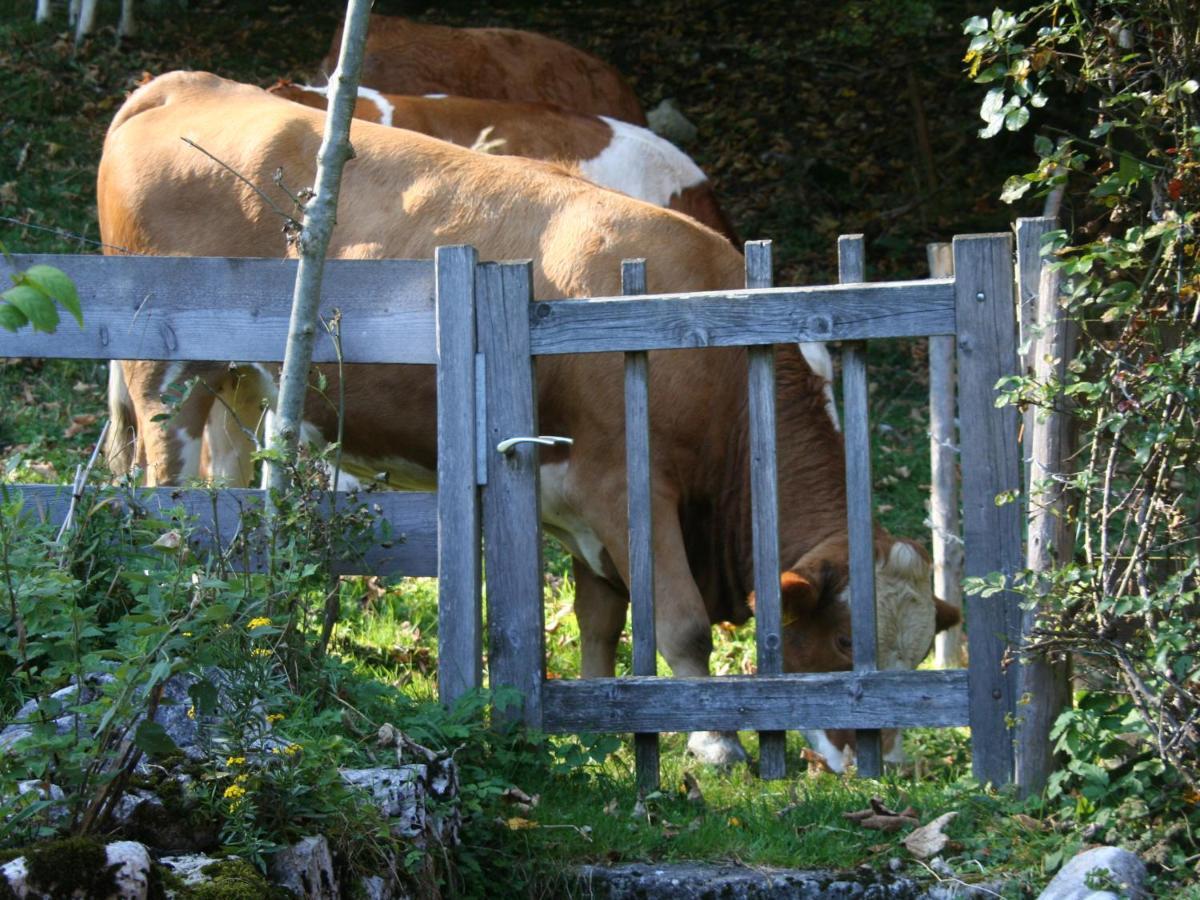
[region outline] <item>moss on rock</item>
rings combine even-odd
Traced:
[[[109,864],[104,843],[91,838],[73,837],[31,846],[24,851],[29,886],[47,895],[53,900],[68,900],[78,892],[81,896],[101,898],[114,894],[117,889],[115,874],[120,864]]]

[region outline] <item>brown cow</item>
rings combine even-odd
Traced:
[[[460,28],[418,23],[397,16],[371,15],[360,79],[361,84],[388,93],[407,95],[444,94],[475,98],[548,103],[576,113],[608,116],[645,127],[647,119],[631,87],[615,68],[587,53],[555,39],[537,33],[504,28]],[[339,26],[321,70],[328,77],[335,71],[343,31]]]
[[[687,154],[649,130],[605,116],[589,116],[570,113],[549,105],[455,97],[433,98],[385,94],[370,88],[360,88],[355,111],[356,118],[416,131],[473,149],[556,162],[596,184],[684,213],[723,233],[736,246],[740,245],[735,231],[717,202],[708,179]],[[319,109],[326,109],[328,88],[282,82],[268,89],[272,94]]]
[[[411,132],[355,121],[351,136],[357,155],[345,168],[331,253],[342,257],[429,258],[438,244],[470,243],[487,259],[534,257],[534,291],[539,298],[609,296],[619,293],[620,260],[645,254],[650,292],[732,289],[743,284],[743,258],[722,236],[684,216],[596,187],[549,164],[476,153]],[[176,72],[159,77],[131,95],[110,126],[99,168],[98,203],[103,241],[137,252],[164,255],[285,255],[277,221],[262,198],[179,138],[188,137],[256,184],[268,186],[280,165],[298,185],[311,176],[324,122],[320,113],[209,74]],[[713,622],[747,620],[752,585],[746,355],[743,347],[651,353],[650,372],[657,647],[677,676],[707,675]],[[542,429],[575,438],[573,447],[549,449],[540,456],[543,518],[574,554],[584,677],[611,675],[628,605],[622,355],[545,356],[538,363],[538,414]],[[846,497],[841,437],[825,410],[824,383],[793,344],[778,348],[780,548],[784,561],[785,666],[789,672],[849,669],[849,610],[845,601]],[[347,373],[343,453],[352,473],[389,471],[396,486],[430,488],[436,467],[435,380],[431,366],[352,366]],[[155,415],[172,413],[161,397],[164,384],[198,375],[253,414],[275,388],[263,366],[245,366],[236,386],[227,363],[126,362],[121,365],[138,425],[136,453],[151,484],[177,484],[197,472],[200,440],[214,404],[210,391],[193,390],[166,428],[152,423]],[[928,562],[909,543],[881,534],[876,545],[880,664],[913,668],[928,651],[935,629],[954,617],[931,594]],[[706,762],[728,763],[744,756],[735,736],[697,733],[688,744]],[[328,440],[337,425],[328,406],[315,400],[306,408],[307,432]],[[113,459],[121,463],[121,403],[114,408]],[[214,440],[214,466],[228,450]],[[326,370],[330,391],[336,390],[336,370]]]

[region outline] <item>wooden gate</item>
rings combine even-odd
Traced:
[[[996,380],[1017,372],[1011,237],[1002,233],[954,239],[955,278],[876,284],[862,282],[861,258],[848,238],[840,244],[842,285],[770,289],[767,248],[748,245],[746,291],[532,303],[530,263],[482,264],[478,280],[479,341],[486,372],[486,485],[483,494],[491,684],[515,686],[524,696],[524,721],[547,732],[634,732],[643,786],[657,782],[657,732],[754,729],[764,734],[761,766],[765,775],[783,774],[782,731],[809,728],[859,729],[861,772],[879,772],[878,728],[971,725],[974,773],[981,780],[1003,785],[1014,778],[1014,748],[1008,724],[1016,712],[1017,665],[1005,656],[1020,640],[1020,608],[1009,591],[971,600],[967,609],[970,670],[876,671],[866,340],[951,334],[957,338],[965,575],[1015,574],[1024,560],[1019,505],[998,500],[1021,487],[1017,412],[994,405]],[[650,506],[646,351],[720,346],[748,346],[753,471],[758,675],[683,679],[654,677],[651,525],[642,512]],[[541,354],[625,352],[634,676],[579,680],[546,679],[536,443],[524,442],[502,454],[495,449],[501,440],[538,435],[533,360]],[[854,655],[853,672],[781,675],[772,343],[843,341],[844,432],[846,437]],[[640,293],[635,266],[630,269],[624,290]]]

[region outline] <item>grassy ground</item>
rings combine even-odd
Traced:
[[[995,200],[1006,171],[1022,166],[995,143],[984,157],[974,145],[976,93],[962,83],[957,25],[969,12],[961,3],[934,4],[932,18],[892,23],[876,21],[873,4],[742,4],[726,2],[446,3],[424,15],[435,22],[528,26],[598,52],[628,74],[647,108],[670,96],[701,130],[698,142],[687,149],[709,173],[743,237],[775,240],[778,284],[833,281],[837,234],[865,233],[870,278],[923,276],[925,242],[971,231],[1004,229],[1012,213]],[[910,872],[925,872],[899,846],[900,837],[861,829],[841,817],[876,793],[892,808],[915,805],[924,820],[957,809],[946,857],[958,875],[970,881],[1001,870],[1041,881],[1043,858],[1077,842],[1039,819],[1014,817],[1018,809],[971,784],[963,734],[925,731],[909,737],[914,762],[880,782],[846,781],[827,775],[764,784],[745,769],[727,775],[687,767],[681,735],[664,738],[664,790],[637,809],[630,747],[560,778],[532,772],[522,789],[542,795],[525,828],[499,825],[478,852],[516,854],[515,873],[553,894],[553,871],[566,862],[686,858],[732,859],[751,864],[848,867],[903,858]],[[94,252],[97,233],[92,187],[104,129],[126,92],[144,76],[178,68],[206,69],[258,85],[311,74],[335,25],[338,4],[297,3],[268,6],[233,0],[193,0],[181,15],[164,2],[135,40],[118,47],[110,27],[78,49],[57,29],[32,24],[32,1],[0,0],[0,240],[12,252]],[[12,361],[0,368],[0,459],[14,481],[62,481],[89,452],[103,418],[104,369],[97,364]],[[924,342],[896,340],[871,347],[873,455],[879,519],[894,532],[923,538],[928,469]],[[402,685],[412,697],[433,698],[436,684],[436,584],[410,580],[367,593],[340,630],[335,647],[366,675]],[[569,610],[574,593],[561,552],[553,551],[547,579],[548,671],[566,677],[578,671],[577,630]],[[715,673],[752,671],[752,628],[716,629]],[[788,744],[790,771],[803,773],[802,742],[793,735]],[[703,801],[690,800],[678,791],[686,772],[698,779]],[[102,4],[101,22],[117,18],[111,4]]]

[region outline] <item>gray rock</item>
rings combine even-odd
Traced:
[[[682,113],[671,99],[664,99],[660,104],[646,114],[650,130],[675,144],[684,145],[691,143],[696,140],[698,133],[696,128]]]
[[[419,843],[430,840],[439,843],[453,845],[457,842],[461,817],[458,805],[458,778],[456,765],[449,759],[436,759],[428,763],[364,769],[341,769],[340,774],[344,782],[368,793],[383,815],[393,821],[391,826],[393,833],[412,839]]]
[[[327,840],[322,836],[311,836],[302,839],[297,843],[276,853],[270,862],[270,875],[273,882],[291,891],[302,900],[340,900],[340,887],[334,875],[332,856]]]
[[[1096,847],[1076,855],[1062,869],[1039,896],[1037,900],[1120,900],[1124,898],[1139,898],[1149,896],[1143,889],[1146,873],[1145,864],[1133,853],[1116,847]],[[1090,887],[1089,880],[1104,887]]]
[[[107,864],[115,868],[114,877],[118,890],[107,898],[88,898],[88,900],[145,900],[149,895],[149,885],[151,862],[147,849],[139,843],[130,841],[115,841],[105,847]],[[0,868],[0,878],[6,881],[13,894],[21,900],[43,897],[42,892],[28,883],[28,870],[23,856],[9,862]]]
[[[184,855],[163,857],[158,860],[159,864],[168,870],[182,881],[186,886],[194,886],[206,882],[210,879],[201,871],[206,867],[220,861],[216,858],[201,854],[186,854]]]
[[[648,897],[666,900],[763,900],[768,898],[853,900],[919,900],[925,894],[915,881],[872,872],[848,873],[750,868],[732,865],[678,863],[659,865],[584,866],[580,870],[580,885],[585,895],[602,900]]]

